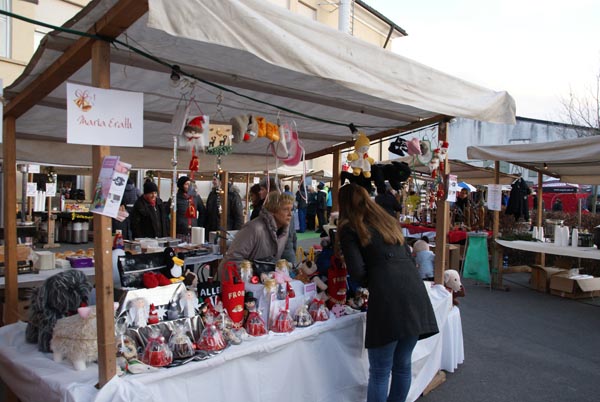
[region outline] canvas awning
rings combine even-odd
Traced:
[[[173,138],[168,133],[173,112],[182,95],[182,88],[170,86],[171,65],[175,65],[201,79],[222,86],[220,88],[198,81],[184,89],[188,96],[193,95],[205,114],[211,115],[211,122],[228,122],[231,117],[244,113],[259,114],[274,122],[277,118],[296,121],[308,157],[352,139],[347,124],[353,123],[370,135],[404,127],[417,127],[420,123],[452,116],[459,116],[491,122],[514,123],[515,103],[507,92],[495,92],[464,81],[377,47],[277,6],[260,0],[189,0],[183,1],[149,0],[147,11],[117,38],[123,42],[142,50],[163,63],[158,63],[117,44],[111,47],[111,88],[144,93],[144,150],[151,153],[151,157],[135,157],[135,150],[118,149],[123,160],[131,161],[135,167],[168,169]],[[17,160],[51,163],[57,159],[64,164],[65,154],[78,165],[91,160],[87,146],[64,147],[66,135],[66,81],[91,86],[91,61],[82,61],[81,66],[69,65],[74,72],[45,95],[44,90],[50,83],[41,85],[31,108],[23,102],[8,103],[4,114],[17,115]],[[5,92],[6,98],[11,99],[35,85],[43,74],[55,67],[79,38],[74,34],[55,31],[46,36],[23,74]],[[264,166],[267,140],[258,140],[252,143],[235,144],[234,153],[245,158],[223,158],[224,169],[253,171]],[[120,0],[93,1],[64,26],[77,31],[91,31]],[[205,162],[211,166],[214,160],[207,156]]]
[[[478,160],[505,161],[542,174],[559,178],[564,182],[583,184],[600,184],[600,136],[588,137],[543,143],[485,146],[471,146],[467,148],[467,155],[469,159]]]

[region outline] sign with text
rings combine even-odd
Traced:
[[[139,93],[98,88],[67,83],[67,142],[75,144],[139,147],[143,147],[143,94]]]
[[[488,184],[487,187],[487,206],[489,210],[496,211],[501,211],[502,188],[502,184]]]
[[[46,197],[52,197],[56,196],[56,183],[46,183]]]
[[[119,209],[131,167],[131,165],[120,161],[118,156],[105,156],[102,165],[96,185],[92,205],[91,212],[111,217],[116,218],[119,212]]]

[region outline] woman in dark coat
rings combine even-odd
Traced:
[[[158,196],[158,189],[155,183],[151,181],[146,181],[143,186],[144,194],[135,202],[131,216],[131,227],[134,238],[149,237],[149,238],[164,237],[169,235],[168,207]]]
[[[191,235],[191,227],[199,226],[204,227],[206,216],[206,210],[203,202],[200,196],[197,195],[190,186],[191,186],[191,179],[187,176],[183,176],[178,179],[177,183],[178,191],[176,195],[177,208],[176,221],[176,231],[177,235],[187,237]]]
[[[410,388],[411,378],[411,355],[417,341],[436,334],[438,330],[436,319],[425,287],[411,258],[399,225],[384,209],[372,201],[364,188],[355,184],[349,184],[342,187],[339,192],[339,202],[340,212],[338,233],[341,248],[351,279],[361,286],[369,288],[369,294],[365,346],[368,350],[369,364],[369,376],[367,402],[384,401],[404,401]],[[390,373],[392,373],[392,381],[388,396],[388,388]]]

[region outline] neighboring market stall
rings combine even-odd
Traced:
[[[351,128],[355,127],[374,139],[437,123],[441,124],[440,141],[445,140],[447,123],[450,115],[501,123],[514,124],[515,103],[507,93],[490,91],[373,46],[266,2],[256,0],[230,1],[105,0],[92,2],[64,26],[69,32],[55,31],[47,35],[23,74],[4,94],[9,100],[4,112],[4,139],[3,143],[5,226],[14,226],[14,191],[17,160],[52,164],[67,158],[75,165],[89,166],[91,160],[96,178],[103,156],[116,155],[137,167],[168,168],[172,166],[173,138],[169,133],[177,103],[191,99],[203,109],[194,113],[210,116],[212,123],[227,123],[238,115],[250,113],[263,116],[270,121],[286,120],[295,125],[307,157],[314,157],[350,146],[354,143]],[[66,82],[144,93],[144,149],[66,144]],[[111,248],[110,223],[107,217],[94,216],[96,286],[98,291],[99,382],[102,387],[114,376],[114,348],[112,268],[108,255]],[[233,146],[233,156],[200,155],[200,164],[216,170],[261,170],[264,165],[268,141],[259,138],[253,142],[242,142]],[[10,323],[16,319],[16,233],[7,233],[5,243],[7,318]],[[437,213],[448,214],[443,200]],[[443,220],[439,220],[439,230],[446,230]]]

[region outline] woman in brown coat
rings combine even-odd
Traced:
[[[239,230],[225,256],[221,265],[222,268],[228,260],[238,262],[244,260],[255,260],[275,262],[283,258],[295,264],[295,254],[291,244],[288,240],[289,234],[289,226],[291,221],[294,198],[290,195],[272,191],[267,195],[258,217],[248,222]]]

